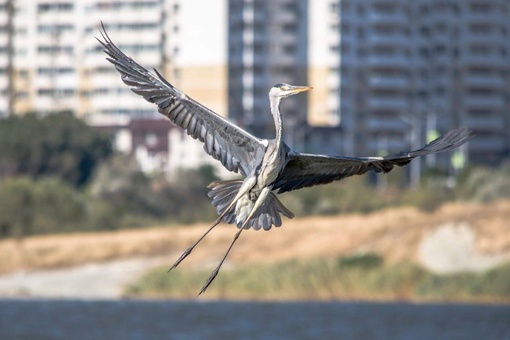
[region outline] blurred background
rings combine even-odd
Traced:
[[[148,69],[157,68],[171,83],[227,119],[261,137],[272,138],[274,131],[267,95],[269,88],[279,82],[315,87],[308,95],[293,96],[282,103],[285,141],[297,151],[358,156],[379,155],[418,148],[451,129],[466,126],[476,136],[456,151],[413,160],[409,166],[386,175],[371,175],[282,195],[282,200],[298,217],[275,231],[245,234],[205,298],[263,300],[367,300],[509,304],[510,295],[510,3],[505,0],[270,0],[100,0],[0,0],[0,297],[13,298],[117,299],[122,298],[193,298],[234,233],[231,225],[218,228],[175,274],[167,275],[165,269],[217,216],[206,195],[208,182],[232,176],[202,151],[202,145],[194,141],[123,84],[96,39],[101,22],[117,47]]]

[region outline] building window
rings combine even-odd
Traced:
[[[147,133],[145,137],[145,141],[146,145],[151,146],[155,146],[158,142],[158,136],[154,133]]]
[[[40,3],[37,8],[38,13],[54,12],[58,12],[71,11],[74,9],[74,4],[70,2],[66,2],[68,3]]]

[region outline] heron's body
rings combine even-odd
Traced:
[[[242,188],[246,188],[248,192],[240,197],[235,206],[235,221],[237,225],[243,228],[250,227],[249,223],[243,226],[243,223],[248,222],[250,217],[263,205],[270,193],[275,182],[285,166],[287,158],[287,152],[282,141],[282,126],[281,115],[274,115],[276,130],[276,135],[275,139],[265,141],[267,145],[265,150],[259,167],[254,168],[244,181],[240,191],[243,192]],[[272,112],[279,112],[279,107],[280,99],[276,100],[272,100]],[[265,229],[269,229],[272,223],[268,221],[260,221],[260,225]]]
[[[109,57],[108,60],[113,63],[121,75],[122,80],[136,93],[158,106],[159,111],[177,125],[186,130],[190,136],[203,142],[205,152],[221,162],[224,167],[231,171],[240,173],[245,180],[218,181],[210,184],[209,196],[219,215],[215,223],[189,248],[180,257],[170,269],[174,269],[221,220],[236,224],[239,229],[217,268],[213,272],[200,292],[204,291],[214,279],[233,245],[243,230],[251,228],[268,230],[273,226],[279,227],[282,223],[280,214],[292,219],[293,215],[278,199],[276,194],[321,184],[326,184],[354,175],[362,175],[368,171],[385,172],[391,171],[396,166],[405,166],[415,157],[453,149],[465,143],[471,134],[465,129],[453,130],[418,150],[398,153],[382,157],[351,157],[303,154],[294,151],[282,141],[282,116],[279,110],[280,101],[284,98],[312,88],[305,86],[294,86],[287,84],[277,84],[269,91],[270,110],[275,122],[276,133],[274,139],[264,140],[251,135],[187,96],[168,82],[158,72],[154,75],[121,52],[103,31],[104,41],[100,41]]]

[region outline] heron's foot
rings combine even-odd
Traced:
[[[205,283],[201,290],[198,294],[197,297],[199,296],[206,291],[209,286],[213,281],[215,279],[219,272],[220,266],[213,271]]]
[[[174,263],[167,272],[168,273],[179,265],[193,250],[205,237],[206,235],[220,223],[223,217],[223,215],[221,215],[203,235],[192,245],[186,250],[183,253]]]
[[[218,265],[215,269],[211,274],[202,288],[197,297],[201,295],[202,293],[206,291],[206,290],[216,277],[218,275],[219,271],[227,257],[237,239],[238,239],[243,229],[240,229],[235,235],[229,247]]]
[[[183,253],[174,263],[168,270],[167,273],[174,269],[175,268],[191,253],[194,248],[195,245],[193,245],[183,252]]]

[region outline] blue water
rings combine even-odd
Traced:
[[[452,305],[411,304],[405,303],[314,302],[265,303],[247,302],[154,301],[123,300],[119,301],[19,300],[0,300],[0,339],[296,339],[510,339],[510,306]]]

